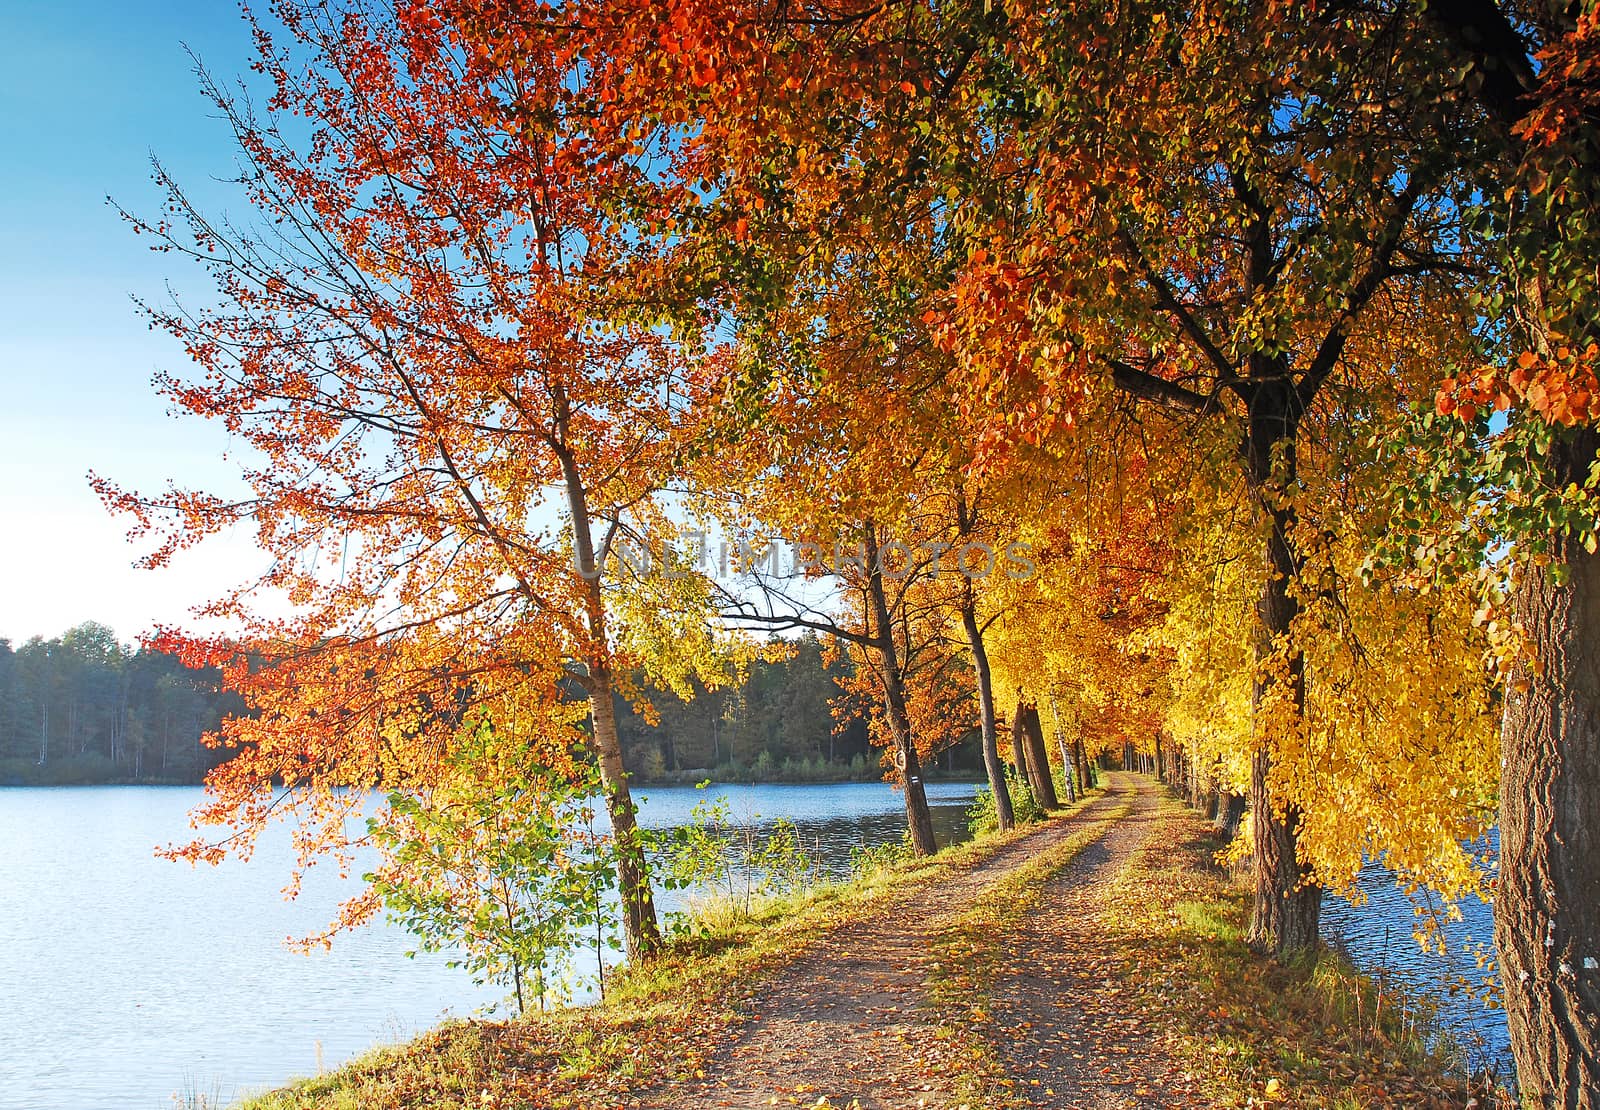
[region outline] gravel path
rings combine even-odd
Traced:
[[[1129,1110],[1144,1107],[1202,1107],[1208,1104],[1184,1070],[1177,1066],[1125,997],[1111,966],[1116,953],[1109,950],[1104,930],[1107,892],[1157,829],[1157,788],[1147,780],[1130,778],[1133,810],[1047,882],[1008,956],[1009,965],[994,982],[992,1011],[1000,1035],[994,1039],[1007,1072],[1016,1081],[1015,1094],[1024,1105],[1059,1110]]]
[[[965,910],[984,889],[1131,799],[1134,814],[1115,823],[1047,886],[1042,903],[1030,917],[1016,950],[1020,965],[1051,968],[1049,980],[1004,971],[995,985],[996,1018],[1032,1024],[1018,1052],[1002,1053],[1038,1106],[1133,1106],[1140,1102],[1093,1100],[1087,1092],[1099,1090],[1108,1098],[1121,1097],[1132,1072],[1101,1076],[1098,1048],[1133,1047],[1104,1014],[1076,1015],[1070,1011],[1085,988],[1074,953],[1092,941],[1093,920],[1061,920],[1095,913],[1095,885],[1108,880],[1145,838],[1154,810],[1154,785],[1135,776],[1112,775],[1109,790],[1072,817],[1050,822],[972,868],[891,900],[874,919],[830,932],[767,985],[736,1040],[713,1060],[703,1080],[645,1097],[641,1104],[654,1110],[792,1105],[889,1110],[954,1106],[965,1052],[940,1031],[924,1001],[932,948],[946,921]],[[1045,1069],[1073,1067],[1073,1056],[1055,1051],[1058,1035],[1097,1050],[1094,1068],[1069,1077],[1073,1101],[1054,1101],[1045,1088],[1067,1090],[1061,1074]]]

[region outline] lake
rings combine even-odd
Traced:
[[[1331,897],[1324,902],[1323,931],[1326,938],[1344,950],[1358,967],[1390,984],[1400,985],[1412,996],[1426,996],[1437,1009],[1437,1023],[1464,1064],[1476,1074],[1491,1065],[1503,1081],[1514,1075],[1504,1010],[1487,1008],[1479,998],[1455,988],[1463,980],[1477,984],[1485,974],[1471,954],[1478,944],[1493,952],[1493,906],[1475,898],[1460,903],[1461,920],[1442,922],[1441,930],[1449,946],[1444,956],[1422,950],[1412,936],[1417,923],[1413,900],[1395,884],[1392,871],[1371,863],[1361,872],[1360,883],[1369,900],[1361,906]],[[1492,835],[1486,845],[1497,855],[1498,837]]]
[[[186,813],[202,799],[198,787],[0,788],[0,1110],[170,1110],[181,1095],[227,1100],[334,1067],[376,1044],[402,1041],[452,1015],[462,1017],[504,996],[502,989],[478,987],[440,956],[404,956],[415,944],[407,933],[382,921],[341,937],[329,951],[300,955],[283,942],[321,929],[359,884],[320,868],[308,875],[298,901],[280,896],[292,857],[286,829],[275,827],[250,862],[196,867],[155,858],[153,847],[188,837]],[[735,818],[790,819],[835,874],[847,870],[851,847],[897,841],[905,828],[902,797],[884,784],[643,789],[640,820],[654,828],[683,823],[697,801],[726,794]],[[928,795],[941,845],[963,838],[972,784],[928,783]],[[664,912],[679,904],[663,894]]]

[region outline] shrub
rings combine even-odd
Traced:
[[[664,862],[662,883],[670,889],[696,890],[719,904],[692,906],[688,915],[677,915],[670,925],[675,932],[695,932],[697,923],[718,915],[749,919],[758,899],[798,893],[820,877],[820,859],[808,854],[792,821],[780,820],[763,836],[758,813],[734,814],[726,797],[703,798],[692,810],[689,823],[659,833],[653,850]]]
[[[975,837],[998,830],[998,816],[992,791],[987,786],[981,786],[976,792],[973,803],[967,808],[968,829]],[[1044,815],[1027,784],[1008,767],[1006,778],[1016,824],[1020,825],[1039,821]]]
[[[910,861],[914,856],[909,831],[903,833],[901,839],[877,845],[859,845],[851,848],[850,863],[852,875],[859,878],[884,870],[896,868]]]

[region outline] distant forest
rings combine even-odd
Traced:
[[[687,704],[668,694],[652,698],[661,720],[654,728],[628,707],[619,705],[619,732],[627,764],[643,781],[692,781],[705,776],[720,781],[813,781],[876,780],[882,777],[878,751],[869,746],[867,722],[856,714],[836,720],[829,702],[842,694],[834,679],[848,674],[849,663],[842,658],[825,668],[821,641],[810,633],[794,642],[794,654],[778,662],[755,661],[742,685],[699,694]],[[981,750],[974,735],[946,752],[926,768],[928,774],[969,775],[981,773]]]
[[[228,753],[204,746],[200,737],[242,706],[236,697],[220,692],[216,671],[188,669],[170,653],[125,647],[107,626],[87,621],[55,639],[31,638],[19,647],[0,638],[0,785],[142,782],[196,783]],[[652,698],[661,720],[653,727],[628,705],[619,703],[619,726],[628,764],[643,781],[829,781],[879,778],[878,753],[869,747],[865,720],[849,716],[836,723],[830,702],[841,694],[834,680],[849,665],[841,660],[825,668],[821,642],[806,636],[788,660],[754,663],[742,685],[705,693],[685,704],[669,693]],[[970,739],[943,755],[929,772],[968,774],[979,768],[977,745]]]
[[[87,621],[57,638],[32,637],[19,648],[0,638],[0,785],[85,783],[117,781],[196,782],[226,754],[202,745],[200,737],[240,705],[235,698],[219,693],[217,672],[187,669],[175,656],[157,651],[128,649],[105,625]]]

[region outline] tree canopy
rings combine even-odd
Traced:
[[[636,830],[616,695],[654,721],[662,700],[737,684],[773,629],[812,629],[853,664],[844,679],[904,796],[913,846],[932,852],[921,764],[976,729],[1001,825],[1011,822],[1001,734],[1038,800],[1051,804],[1049,729],[1069,784],[1089,754],[1131,746],[1182,762],[1222,794],[1247,797],[1253,946],[1287,960],[1317,945],[1323,893],[1349,891],[1364,858],[1454,898],[1488,893],[1471,843],[1500,820],[1499,947],[1523,1090],[1550,1105],[1600,1083],[1592,953],[1600,949],[1597,608],[1596,168],[1600,166],[1594,5],[1257,2],[775,4],[768,1],[280,3],[256,23],[263,101],[204,76],[206,92],[236,130],[251,224],[208,217],[158,168],[169,208],[133,226],[215,277],[214,304],[148,309],[196,365],[161,381],[178,410],[223,421],[248,447],[248,498],[101,489],[157,541],[151,562],[235,522],[252,521],[274,569],[210,609],[244,629],[224,644],[173,633],[159,642],[213,667],[250,708],[221,725],[236,754],[213,774],[206,817],[249,833],[282,807],[305,811],[307,851],[339,847],[352,784],[415,792],[504,787],[458,754],[493,735],[562,797],[593,768],[611,823],[629,949],[644,958],[659,947],[648,862]],[[734,558],[688,552],[707,527],[733,539]]]

